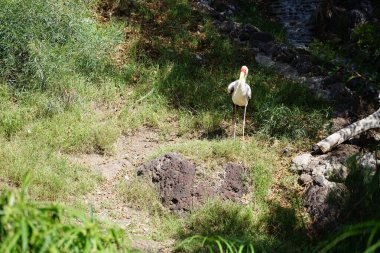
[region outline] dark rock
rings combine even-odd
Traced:
[[[227,199],[237,201],[239,201],[243,194],[247,192],[247,188],[245,184],[244,183],[244,176],[246,176],[246,169],[242,166],[240,164],[232,163],[228,163],[223,166],[225,170],[225,179],[221,186],[220,191],[220,195],[223,199]]]
[[[349,16],[350,14],[350,28],[354,28],[359,25],[366,23],[368,20],[366,14],[362,11],[355,9],[353,10],[351,10]]]
[[[251,32],[250,31],[249,36],[250,41],[255,41],[263,43],[267,43],[275,40],[272,34],[265,32]]]
[[[225,33],[230,33],[234,31],[235,29],[236,31],[236,24],[232,21],[227,20],[222,22],[217,26],[218,28],[218,29]]]
[[[331,86],[335,84],[336,83],[340,83],[342,81],[342,77],[337,75],[334,75],[330,76],[326,76],[323,80],[321,84],[323,85],[321,86],[326,88]]]
[[[243,32],[239,34],[239,37],[238,37],[241,42],[244,42],[249,40],[250,36],[250,34],[246,32]]]
[[[174,153],[170,153],[159,158],[155,159],[144,165],[138,170],[138,175],[144,175],[150,177],[153,183],[157,186],[163,205],[171,210],[186,211],[192,209],[192,197],[195,174],[195,165],[185,159],[181,155]]]
[[[313,68],[313,65],[311,61],[309,56],[308,55],[300,54],[296,56],[294,61],[295,63],[295,67],[299,73],[303,74],[311,72]]]
[[[261,30],[257,27],[253,25],[248,23],[248,24],[245,25],[243,29],[243,31],[250,33],[259,32],[261,32]]]
[[[272,56],[274,60],[283,62],[287,63],[291,63],[295,61],[297,56],[296,52],[285,45],[278,45],[274,50],[272,53]]]
[[[227,1],[219,0],[214,0],[212,3],[212,7],[216,10],[220,12],[224,12],[229,10],[230,9],[228,4]]]
[[[314,185],[310,186],[306,192],[303,197],[304,203],[307,208],[307,211],[310,215],[312,219],[313,225],[315,229],[320,230],[336,225],[339,220],[342,210],[349,196],[349,192],[347,188],[344,184],[338,183],[329,183],[323,186],[318,185]]]
[[[137,174],[150,179],[152,183],[156,185],[160,197],[164,206],[173,211],[188,211],[197,206],[203,203],[210,198],[218,197],[222,199],[227,199],[240,202],[243,195],[247,193],[247,188],[243,178],[247,175],[244,167],[238,164],[230,163],[223,165],[224,172],[219,176],[220,180],[209,180],[206,175],[196,172],[196,168],[194,164],[184,158],[180,155],[175,153],[170,153],[153,160],[142,166],[138,169]]]

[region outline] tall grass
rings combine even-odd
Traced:
[[[11,191],[4,192],[0,198],[0,252],[68,252],[131,252],[126,241],[124,232],[118,229],[112,228],[105,228],[92,217],[90,219],[75,211],[68,211],[57,205],[51,204],[39,204],[32,202],[27,199],[27,193],[29,176],[27,176],[20,191],[13,192]]]
[[[207,249],[209,253],[215,253],[213,252],[224,253],[254,253],[254,246],[250,243],[246,243],[240,240],[229,240],[219,236],[210,237],[206,236],[196,235],[188,238],[182,241],[180,245],[179,244],[177,248],[185,251],[186,252],[191,248],[198,246],[200,249],[205,251]]]
[[[20,88],[35,88],[44,89],[55,86],[65,86],[64,76],[85,76],[87,80],[94,80],[112,72],[113,67],[109,56],[115,52],[116,45],[121,42],[122,36],[121,31],[110,25],[104,27],[96,22],[88,9],[89,3],[84,1],[46,1],[38,0],[34,1],[22,0],[1,0],[0,5],[0,16],[2,21],[0,25],[0,35],[2,39],[0,43],[0,75],[7,83]]]

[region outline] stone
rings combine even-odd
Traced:
[[[275,65],[275,62],[271,59],[272,58],[268,56],[263,54],[256,54],[255,59],[255,60],[259,65],[269,68]]]
[[[299,155],[294,158],[293,158],[290,169],[292,170],[290,171],[296,172],[305,170],[307,166],[308,166],[311,161],[312,157],[312,155],[308,153],[303,154]]]
[[[151,161],[139,168],[138,175],[143,175],[149,177],[153,183],[157,186],[158,192],[164,206],[173,211],[189,211],[192,207],[192,198],[194,181],[196,169],[195,165],[176,153],[170,153]]]
[[[243,29],[243,31],[245,31],[249,33],[260,32],[262,31],[257,27],[253,25],[248,23],[248,24],[245,25]]]
[[[274,39],[273,35],[267,32],[249,32],[249,37],[250,41],[256,41],[264,43],[270,42],[275,40]]]
[[[332,183],[328,182],[324,185],[312,185],[308,188],[303,197],[303,200],[308,212],[310,215],[312,220],[313,226],[316,230],[326,229],[333,226],[337,224],[344,206],[349,197],[349,192],[347,188],[344,184],[340,183]]]
[[[303,174],[299,177],[298,181],[300,185],[304,186],[309,184],[313,181],[312,177],[308,174]]]
[[[313,68],[313,65],[311,61],[309,56],[302,54],[300,54],[295,57],[295,67],[299,73],[303,74],[311,72]]]
[[[225,33],[229,33],[235,30],[236,30],[236,26],[234,22],[232,21],[227,20],[222,22],[217,26],[218,29]]]
[[[325,182],[324,184],[325,178],[321,175],[316,175],[314,179],[315,184],[319,186],[325,186]]]
[[[223,165],[223,171],[218,178],[210,178],[210,175],[206,174],[201,171],[197,171],[196,165],[184,158],[180,154],[174,153],[170,153],[153,160],[140,167],[137,172],[137,176],[143,176],[151,181],[156,187],[163,206],[172,211],[179,212],[186,212],[198,206],[206,201],[210,198],[219,198],[225,200],[230,200],[238,202],[242,202],[242,198],[248,191],[244,179],[246,175],[246,170],[242,165],[234,163],[227,163]]]
[[[365,13],[364,12],[360,10],[354,9],[355,10],[351,10],[349,14],[350,18],[350,28],[354,28],[359,25],[366,23],[368,20]]]
[[[225,171],[225,179],[220,188],[220,195],[223,199],[227,199],[237,201],[239,201],[243,194],[247,192],[247,188],[245,184],[244,183],[244,177],[246,174],[246,170],[242,165],[234,163],[228,163],[223,166],[223,167]]]
[[[371,176],[375,175],[377,168],[377,160],[374,154],[375,153],[373,153],[368,152],[358,157],[357,160],[358,165],[366,170],[370,176]]]
[[[295,61],[297,57],[297,56],[296,52],[285,45],[277,45],[272,53],[272,56],[275,61],[279,61],[287,63],[289,63],[289,64]]]

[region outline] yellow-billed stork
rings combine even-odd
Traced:
[[[228,85],[228,90],[230,94],[232,94],[233,107],[234,119],[234,138],[235,140],[236,132],[236,106],[244,107],[243,128],[243,140],[244,138],[245,123],[246,117],[246,111],[248,103],[251,98],[251,90],[250,86],[246,83],[246,79],[248,74],[248,69],[246,66],[242,66],[239,79],[233,82]]]

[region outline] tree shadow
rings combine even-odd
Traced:
[[[191,8],[189,4],[175,1],[157,1],[156,5],[149,1],[140,3],[136,11],[143,10],[146,15],[137,15],[130,17],[141,26],[141,38],[136,44],[137,61],[154,66],[158,66],[159,77],[154,83],[159,95],[167,98],[169,107],[190,111],[195,117],[201,112],[208,112],[212,115],[223,115],[222,119],[231,119],[231,99],[227,91],[227,85],[238,78],[240,67],[245,64],[251,69],[248,79],[252,88],[252,98],[247,113],[249,122],[256,122],[248,125],[247,133],[260,131],[273,136],[291,136],[302,137],[315,135],[318,127],[322,127],[322,122],[328,114],[325,110],[328,106],[313,94],[305,85],[294,83],[256,65],[254,53],[248,48],[234,44],[227,35],[223,34],[214,27],[211,18],[200,12],[195,8]],[[256,129],[252,129],[253,124]]]

